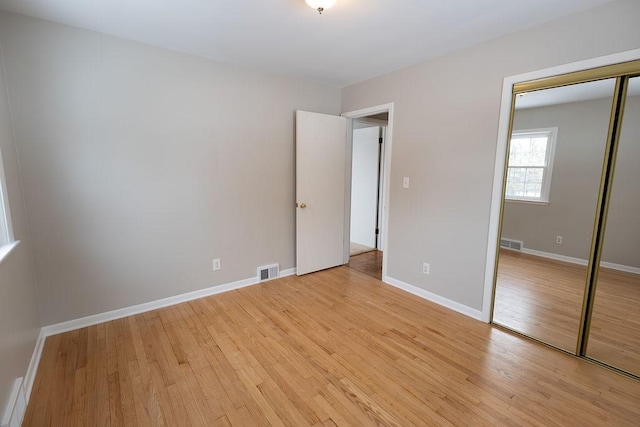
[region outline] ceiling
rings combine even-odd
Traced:
[[[321,15],[307,6],[303,0],[0,0],[0,10],[10,11],[96,31],[225,62],[311,79],[335,86],[342,87],[418,63],[454,50],[466,47],[611,1],[605,0],[338,0],[336,5]]]

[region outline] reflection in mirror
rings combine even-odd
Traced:
[[[640,376],[640,77],[630,79],[617,155],[600,266],[597,283],[587,351],[587,356]]]
[[[615,83],[614,78],[527,93],[522,96],[517,96],[508,159],[500,248],[498,259],[493,321],[534,338],[571,352],[575,352],[579,331],[587,273],[587,261],[589,257]]]

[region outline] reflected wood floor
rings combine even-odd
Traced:
[[[292,276],[47,338],[24,426],[117,425],[355,426],[360,425],[408,426],[413,425],[637,425],[640,421],[640,383],[589,363],[510,334],[387,285],[346,266],[300,277]]]
[[[376,250],[354,256],[351,256],[348,265],[349,267],[368,275],[376,279],[381,280],[382,278],[382,270],[383,252],[381,251]]]
[[[350,242],[350,256],[354,256],[368,252],[374,251],[376,250],[375,248],[364,245],[354,242]]]
[[[575,352],[583,299],[587,267],[507,250],[500,250],[494,321],[569,351]],[[640,275],[601,268],[597,288],[587,355],[593,358],[640,376]]]

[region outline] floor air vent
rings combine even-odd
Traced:
[[[265,266],[259,267],[258,266],[257,273],[259,281],[264,281],[274,279],[279,277],[279,264],[273,264]]]
[[[523,242],[521,241],[514,240],[503,238],[502,238],[500,242],[501,249],[502,248],[510,249],[514,250],[521,251],[523,247]]]

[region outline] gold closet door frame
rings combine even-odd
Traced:
[[[490,323],[563,352],[577,356],[637,379],[640,377],[586,356],[586,352],[592,315],[603,242],[605,233],[617,152],[624,114],[629,78],[640,76],[640,60],[626,62],[517,83],[513,85],[505,160],[503,166],[503,177],[495,259],[492,298],[490,312]],[[616,77],[616,82],[610,115],[610,119],[595,217],[584,291],[583,302],[575,353],[570,352],[557,346],[502,325],[493,322],[496,293],[500,245],[502,232],[509,153],[514,120],[516,98],[518,94],[607,79]]]

